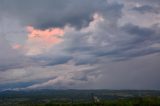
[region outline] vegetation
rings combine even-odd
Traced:
[[[38,91],[9,91],[1,92],[0,95],[0,106],[160,106],[160,91],[134,91],[126,90],[124,91],[120,90],[116,91],[110,90],[40,90]],[[99,99],[100,100],[95,100],[95,99]]]

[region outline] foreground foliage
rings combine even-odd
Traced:
[[[38,91],[10,91],[0,92],[0,106],[160,106],[160,91],[142,91],[128,90],[42,90]],[[98,99],[96,102],[94,98]]]
[[[47,103],[36,103],[28,101],[29,102],[24,101],[26,102],[21,101],[23,102],[20,101],[16,103],[9,103],[3,104],[3,106],[160,106],[160,98],[158,97],[144,97],[142,98],[134,98],[126,99],[110,100],[104,100],[97,103],[91,102],[82,102],[78,101],[74,102],[68,101],[61,101],[63,102],[57,101],[58,102],[54,101],[50,101]],[[2,106],[2,103],[1,105],[0,106]]]

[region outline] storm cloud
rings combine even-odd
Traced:
[[[141,89],[160,89],[158,83],[160,80],[159,76],[160,74],[159,70],[160,68],[158,64],[160,60],[160,17],[157,4],[160,3],[159,0],[154,0],[154,2],[150,2],[150,0],[133,1],[129,0],[124,1],[112,0],[64,0],[30,0],[26,1],[18,0],[1,0],[0,3],[0,68],[0,90],[9,89],[19,90],[34,89],[42,89],[46,88],[51,89],[81,89]],[[9,86],[14,85],[14,88]]]
[[[10,16],[10,15],[17,18],[21,20],[22,19],[23,20],[22,23],[26,25],[31,25],[37,28],[43,29],[58,26],[58,27],[62,27],[67,24],[72,25],[78,28],[80,28],[89,24],[89,23],[92,19],[92,15],[97,11],[107,11],[107,4],[106,0],[93,1],[91,0],[83,0],[79,1],[71,0],[60,0],[62,1],[56,0],[45,0],[47,1],[42,0],[36,1],[38,0],[32,0],[26,1],[16,0],[12,1],[6,0],[2,0],[0,6],[2,13],[3,13]]]

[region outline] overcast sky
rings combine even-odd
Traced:
[[[160,10],[160,0],[0,0],[0,90],[5,90],[10,89],[14,90],[47,89],[160,89]]]

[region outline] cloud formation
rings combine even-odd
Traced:
[[[34,27],[28,26],[27,29],[29,34],[26,36],[28,36],[27,40],[27,44],[23,46],[27,49],[27,53],[25,54],[30,55],[35,55],[43,53],[45,50],[49,49],[54,45],[59,43],[63,41],[63,39],[61,38],[64,34],[64,33],[63,29],[57,28],[51,28],[43,30],[32,28]]]
[[[158,11],[159,7],[159,0],[155,0],[152,2],[149,0],[133,0],[135,1],[127,0],[122,1],[116,0],[83,0],[79,1],[71,0],[61,0],[63,1],[55,0],[30,0],[26,1],[18,0],[2,0],[0,3],[0,23],[1,21],[0,30],[0,87],[4,89],[8,89],[10,85],[14,85],[13,89],[19,90],[30,89],[38,89],[49,88],[53,89],[62,88],[81,88],[85,89],[94,88],[129,89],[160,89],[160,85],[157,85],[160,80],[158,75],[160,68],[158,64],[160,60],[159,56],[160,54],[160,16]],[[16,84],[20,84],[22,86],[16,86]]]

